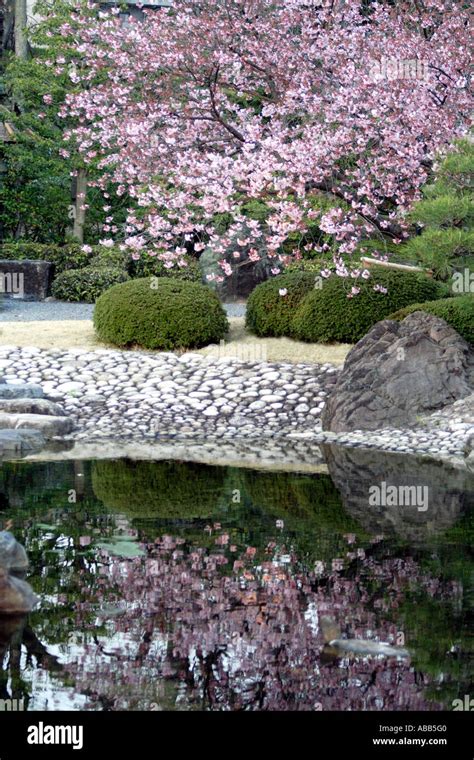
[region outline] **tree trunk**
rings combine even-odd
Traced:
[[[14,11],[15,15],[14,28],[15,54],[18,57],[26,60],[28,52],[28,46],[26,33],[27,27],[27,0],[15,0]]]
[[[78,242],[82,244],[84,240],[84,232],[85,216],[86,214],[84,206],[86,202],[87,184],[87,175],[85,169],[79,169],[77,174],[76,185],[75,214],[73,230],[73,236]]]

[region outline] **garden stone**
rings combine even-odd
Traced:
[[[0,615],[22,615],[31,611],[38,603],[38,598],[34,593],[29,584],[19,578],[10,575],[6,569],[0,566]]]
[[[14,384],[0,383],[0,399],[10,399],[33,398],[39,399],[44,397],[44,393],[41,386],[34,384],[30,384],[16,383]]]
[[[0,413],[33,414],[40,414],[56,416],[64,416],[65,413],[60,405],[46,399],[17,398],[19,399],[0,399]]]
[[[217,416],[219,413],[218,409],[214,406],[208,406],[202,413],[206,416]]]
[[[384,427],[411,428],[417,425],[419,416],[442,408],[471,393],[474,374],[474,353],[464,339],[440,318],[421,312],[415,312],[400,322],[385,320],[378,323],[359,341],[349,353],[335,387],[326,404],[322,417],[323,429],[335,432],[359,430],[376,430]]]
[[[42,301],[47,297],[52,277],[52,266],[49,262],[37,260],[8,260],[0,259],[0,273],[4,281],[4,295],[25,300]],[[30,348],[28,353],[34,353]]]
[[[57,386],[57,391],[64,393],[69,393],[78,391],[82,390],[85,384],[79,381],[70,381],[72,382],[63,383]]]
[[[26,428],[40,431],[46,439],[67,434],[73,429],[73,422],[69,417],[48,415],[44,414],[8,414],[0,412],[0,429],[17,429]]]

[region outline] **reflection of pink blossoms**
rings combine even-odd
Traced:
[[[94,606],[95,592],[109,604],[115,599],[123,613],[108,620],[106,637],[95,633],[96,643],[86,646],[83,656],[68,666],[79,691],[113,700],[118,710],[155,700],[159,683],[176,684],[174,704],[182,708],[195,705],[212,709],[311,710],[320,702],[324,710],[406,710],[439,709],[439,705],[427,702],[423,694],[429,680],[415,673],[408,660],[366,658],[324,659],[324,642],[320,625],[321,616],[330,616],[347,636],[394,642],[397,630],[388,620],[392,611],[397,609],[410,587],[425,588],[431,596],[456,594],[456,590],[422,574],[413,559],[375,561],[362,550],[333,561],[332,568],[318,561],[313,571],[303,571],[296,556],[272,542],[263,554],[250,546],[236,558],[228,534],[210,526],[211,534],[217,533],[210,549],[186,545],[183,539],[163,536],[147,549],[147,558],[124,561],[109,556],[90,592],[90,603],[85,598],[77,608],[79,626],[83,612]],[[345,570],[351,560],[355,571],[346,577]],[[90,577],[84,584],[84,592],[91,588]],[[347,535],[348,543],[354,543],[354,535]]]

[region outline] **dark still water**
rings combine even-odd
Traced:
[[[27,709],[154,710],[453,710],[453,701],[470,693],[473,648],[468,619],[472,610],[474,476],[401,456],[326,447],[325,458],[331,475],[270,472],[178,462],[135,462],[131,461],[4,463],[0,469],[0,528],[11,522],[13,535],[25,546],[31,562],[28,581],[40,598],[40,605],[26,619],[0,619],[0,698],[24,699]],[[406,485],[414,486],[415,501],[406,505],[398,496]],[[390,645],[387,655],[380,642]]]

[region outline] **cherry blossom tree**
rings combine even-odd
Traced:
[[[469,32],[467,4],[451,0],[429,0],[425,2],[363,3],[359,0],[307,2],[300,0],[175,0],[171,10],[146,11],[144,20],[121,20],[118,8],[98,13],[95,23],[79,4],[61,33],[74,38],[79,64],[72,76],[85,85],[69,97],[61,115],[79,119],[79,126],[65,136],[77,142],[86,162],[100,158],[104,184],[111,177],[122,194],[128,193],[138,202],[139,212],[130,210],[123,241],[138,257],[143,251],[178,264],[186,251],[198,254],[208,244],[220,255],[231,247],[236,266],[245,254],[257,261],[264,241],[266,254],[275,260],[275,274],[288,252],[285,242],[297,240],[289,254],[297,256],[303,247],[318,251],[307,233],[315,223],[335,240],[333,255],[337,274],[343,276],[363,274],[346,263],[362,239],[379,232],[398,242],[405,238],[404,216],[426,182],[433,159],[469,127]],[[245,204],[249,199],[265,203],[264,219],[246,217]],[[229,218],[224,234],[216,229],[216,216]],[[320,195],[334,199],[329,208],[317,208]],[[224,257],[220,262],[223,276],[232,272],[232,265]]]

